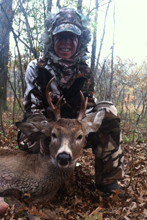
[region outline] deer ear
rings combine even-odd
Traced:
[[[97,132],[102,123],[103,120],[105,115],[106,110],[104,109],[101,110],[95,113],[88,114],[82,121],[83,125],[84,123],[84,129],[85,135],[86,137],[89,133],[93,132]]]
[[[29,122],[25,121],[23,122],[16,122],[16,126],[30,139],[35,140],[42,139],[46,137],[50,137],[51,130],[52,124],[45,121],[43,122]]]

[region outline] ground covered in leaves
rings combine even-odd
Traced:
[[[118,195],[120,191],[116,191],[111,197],[106,197],[99,191],[95,188],[94,179],[94,157],[90,149],[84,150],[83,156],[79,160],[76,168],[74,174],[69,181],[65,183],[54,198],[50,202],[31,207],[25,204],[23,198],[21,201],[11,197],[4,198],[5,200],[9,205],[9,206],[5,215],[0,217],[0,219],[10,220],[11,219],[28,220],[26,219],[35,220],[47,219],[56,220],[70,220],[74,219],[91,220],[111,220],[127,220],[132,219],[134,220],[139,219],[143,220],[147,219],[147,144],[143,141],[138,143],[132,143],[124,144],[125,151],[125,177],[123,181],[119,182],[122,187],[128,195],[126,199],[120,199]],[[12,123],[10,114],[5,113],[3,116],[3,125],[5,129],[5,136],[4,136],[0,126],[0,147],[5,148],[17,149],[16,137],[17,129]]]

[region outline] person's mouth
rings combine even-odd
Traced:
[[[69,52],[71,50],[68,48],[61,48],[59,49],[63,52]]]

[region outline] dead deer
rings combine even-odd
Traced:
[[[51,100],[51,93],[47,92],[47,99],[50,107],[55,116],[55,122],[50,122],[46,120],[38,122],[29,119],[23,122],[19,122],[15,125],[28,137],[34,140],[39,140],[42,147],[45,143],[44,142],[47,137],[50,141],[49,146],[49,154],[30,154],[26,152],[18,150],[16,151],[8,151],[0,149],[0,195],[5,195],[13,192],[13,196],[17,192],[20,192],[22,194],[29,194],[32,199],[32,203],[36,203],[48,200],[52,198],[60,187],[73,173],[76,162],[81,155],[83,148],[86,144],[86,136],[91,132],[96,132],[101,124],[105,114],[105,109],[95,113],[88,114],[88,116],[83,118],[85,111],[87,103],[84,98],[83,94],[81,92],[81,107],[78,119],[66,119],[60,117],[60,105],[62,98],[62,96],[59,100],[55,108]]]

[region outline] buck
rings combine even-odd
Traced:
[[[33,204],[51,199],[55,195],[57,191],[60,187],[72,174],[75,168],[76,162],[81,155],[84,147],[86,143],[86,136],[91,132],[96,132],[101,124],[105,114],[105,110],[90,114],[83,118],[85,111],[87,103],[84,98],[83,94],[81,92],[81,107],[78,119],[69,119],[61,118],[60,113],[60,107],[62,96],[59,100],[55,108],[51,100],[51,93],[47,91],[47,99],[50,107],[55,116],[55,121],[51,122],[47,120],[37,121],[30,117],[27,121],[19,122],[16,125],[26,136],[40,142],[40,148],[42,148],[47,144],[46,139],[50,140],[49,141],[49,154],[30,154],[26,152],[19,150],[15,151],[5,150],[0,149],[0,195],[2,196],[11,193],[14,195],[18,192],[22,194],[28,194],[31,196],[31,200]]]

